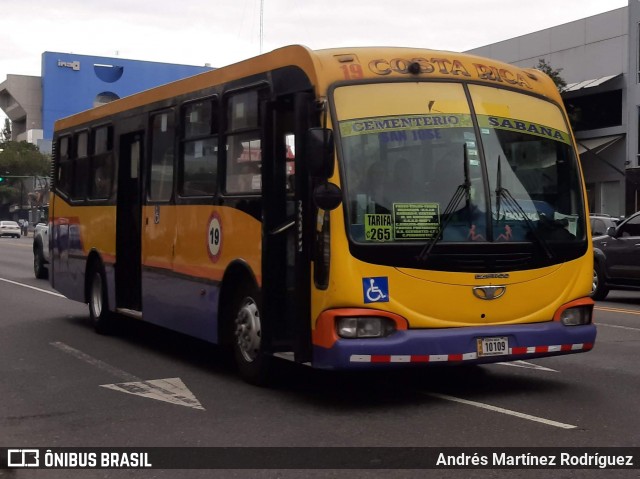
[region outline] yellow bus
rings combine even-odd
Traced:
[[[470,55],[413,48],[347,48],[313,51],[301,46],[288,46],[263,55],[134,95],[55,122],[53,188],[50,203],[50,283],[66,297],[86,303],[97,331],[106,332],[116,317],[142,320],[232,348],[241,376],[254,383],[267,381],[276,356],[322,369],[368,369],[399,366],[490,363],[589,351],[596,340],[591,301],[592,255],[585,190],[575,143],[559,93],[551,80],[541,72]]]

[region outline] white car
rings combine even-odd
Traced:
[[[21,236],[21,229],[17,222],[13,221],[0,221],[0,236],[12,236],[18,238]]]

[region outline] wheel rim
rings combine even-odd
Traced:
[[[239,351],[245,361],[252,362],[257,358],[259,353],[261,340],[261,333],[260,314],[256,302],[251,298],[245,298],[239,310],[235,320],[235,329],[236,343]]]
[[[598,274],[596,270],[594,269],[593,271],[592,288],[591,294],[594,294],[597,290],[599,282]]]
[[[99,318],[101,314],[103,305],[102,278],[100,274],[96,273],[93,279],[90,299],[91,303],[91,308],[95,318]]]

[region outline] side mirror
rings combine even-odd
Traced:
[[[327,182],[317,186],[313,192],[313,200],[317,207],[323,210],[328,211],[336,209],[342,203],[342,191],[338,186],[332,183]]]
[[[609,226],[606,231],[606,235],[613,237],[615,237],[616,231],[616,227],[612,226]]]
[[[305,153],[310,175],[314,177],[327,179],[334,175],[334,142],[332,130],[325,128],[311,128],[306,132]]]

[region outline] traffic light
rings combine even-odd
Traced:
[[[5,179],[4,177],[0,177],[0,183],[2,183],[6,180]]]

